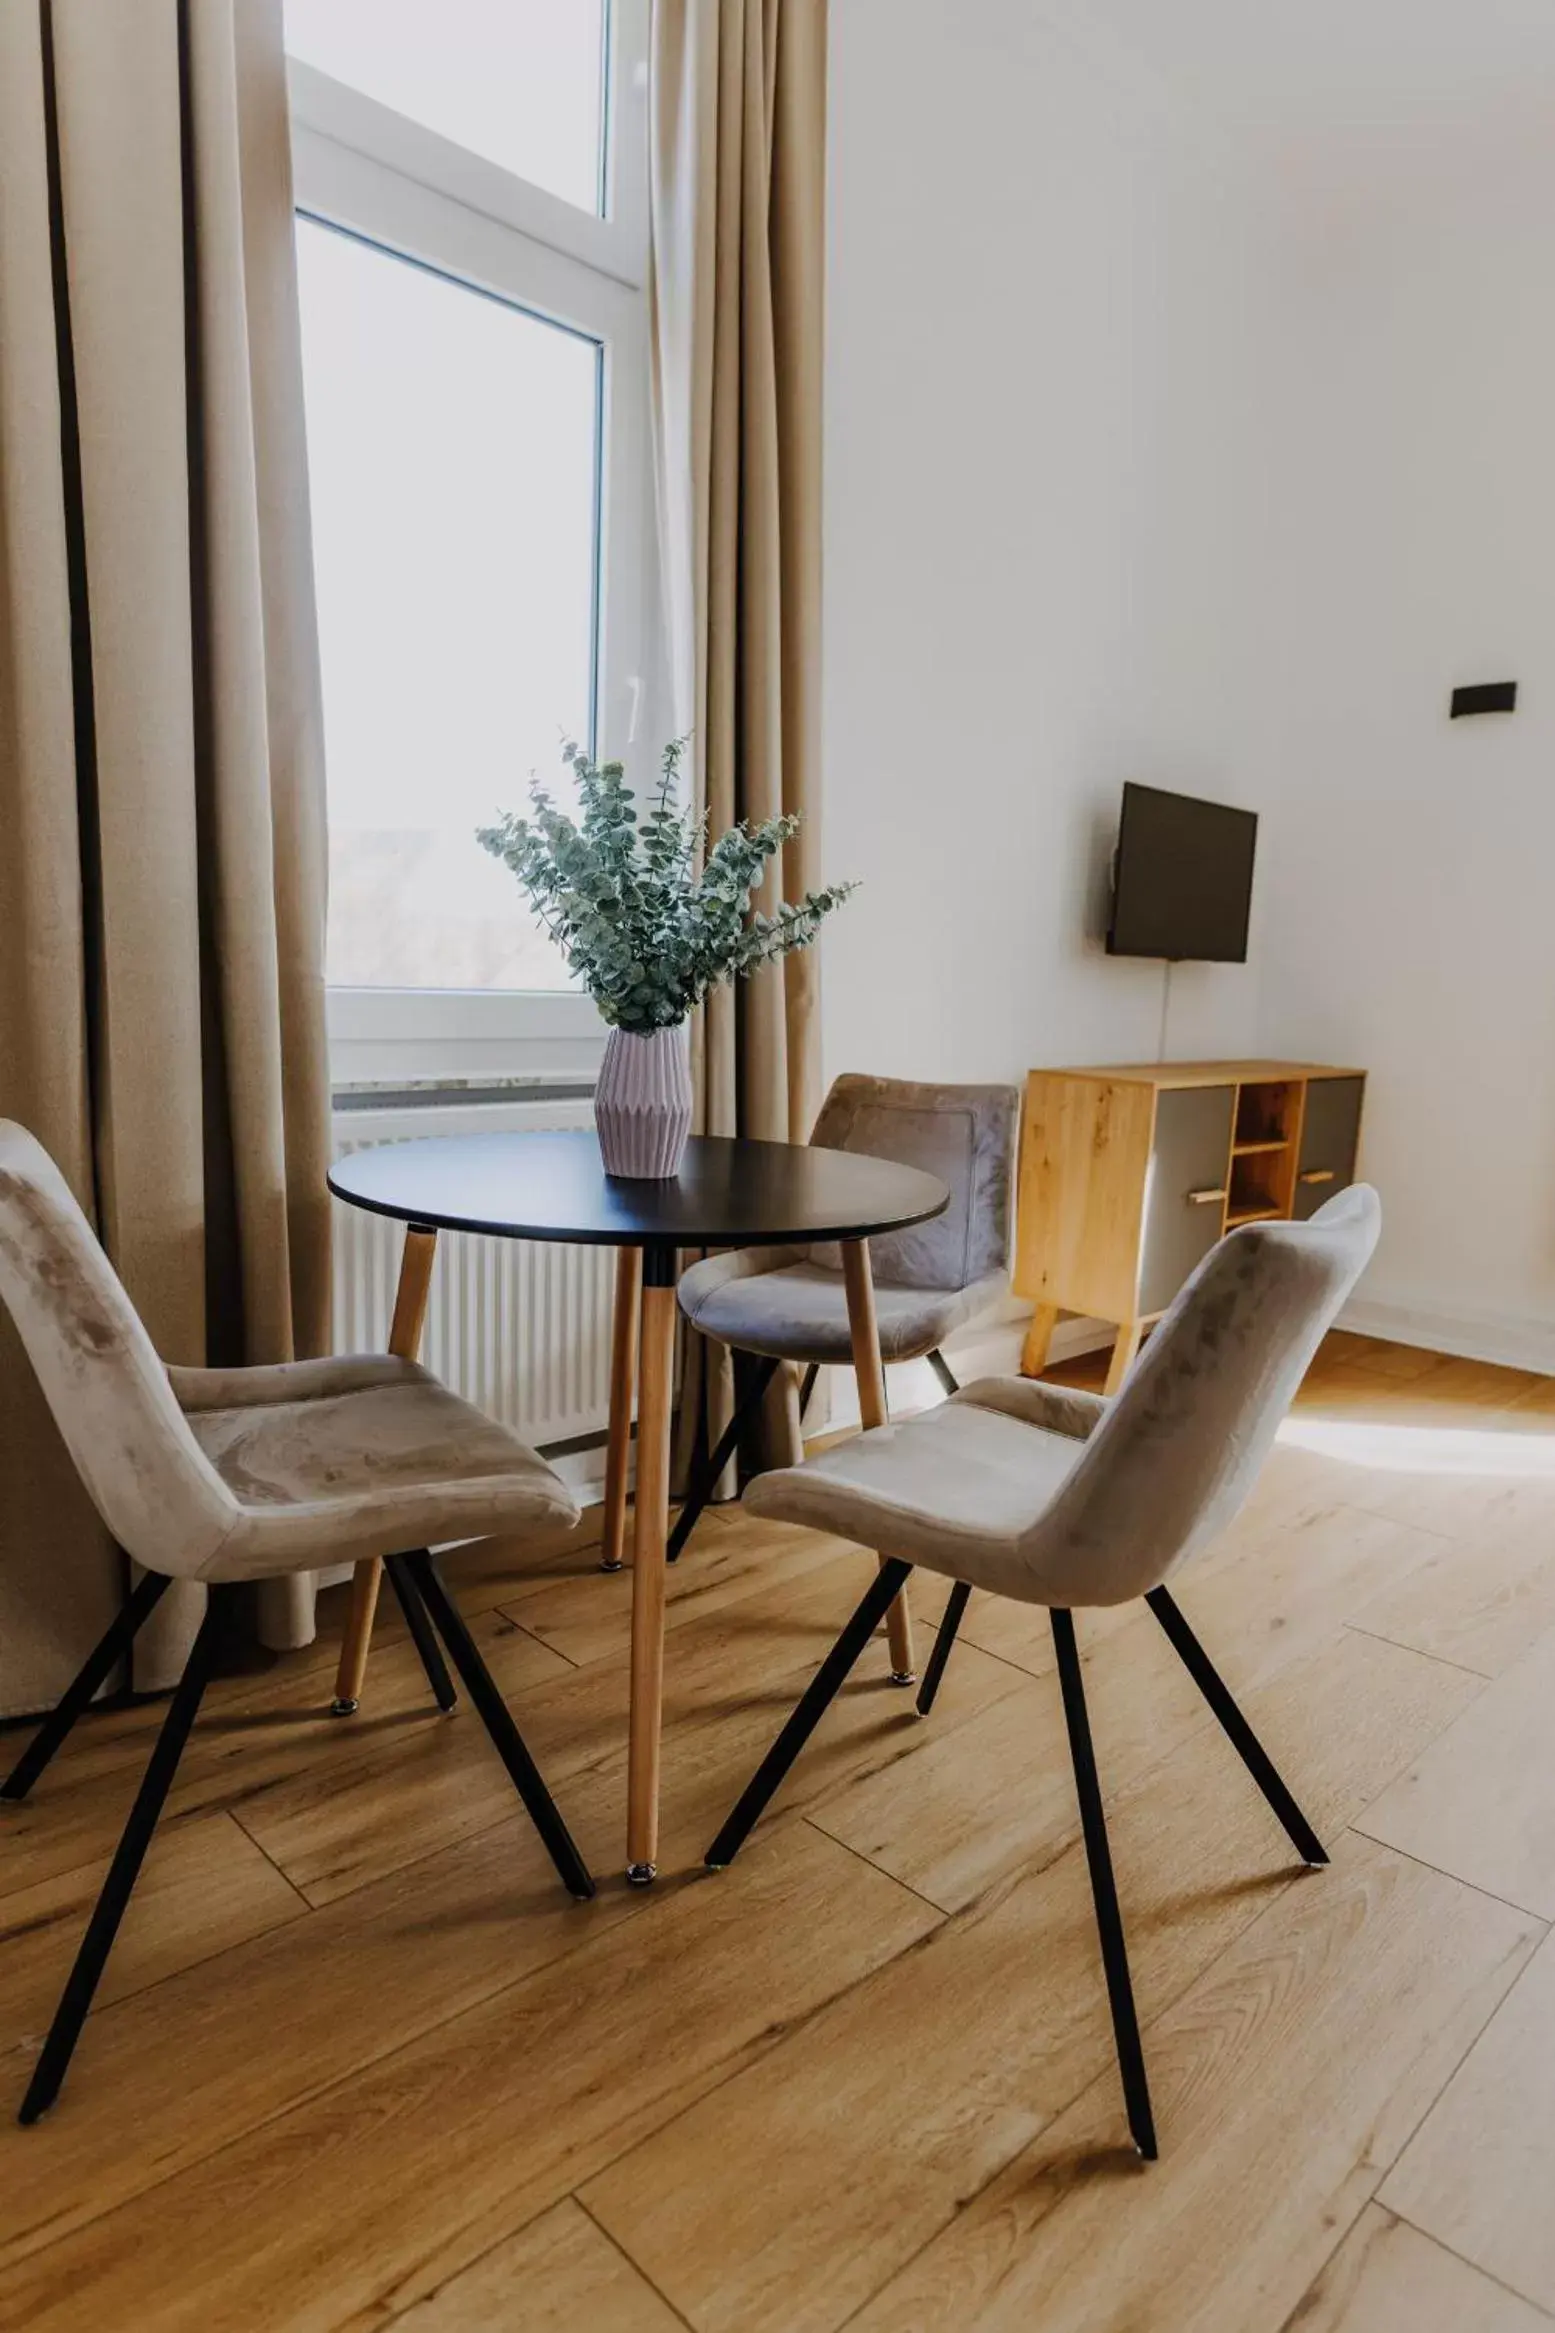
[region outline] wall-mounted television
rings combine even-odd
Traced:
[[[1182,960],[1246,962],[1257,823],[1257,814],[1128,782],[1124,791],[1114,869],[1111,915],[1106,944],[1108,954]]]

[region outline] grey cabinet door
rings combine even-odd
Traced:
[[[1139,1309],[1142,1316],[1158,1312],[1168,1305],[1192,1270],[1221,1236],[1223,1199],[1230,1163],[1235,1087],[1164,1089],[1157,1096],[1155,1130],[1141,1254]],[[1195,1199],[1195,1193],[1216,1193],[1218,1197]]]
[[[1310,1217],[1330,1197],[1354,1180],[1364,1085],[1364,1078],[1313,1079],[1308,1085],[1292,1213],[1298,1221]]]

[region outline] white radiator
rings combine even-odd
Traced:
[[[615,1250],[444,1233],[439,1240],[421,1357],[431,1369],[471,1401],[540,1446],[605,1432],[607,1422]],[[336,1202],[334,1230],[334,1344],[340,1352],[384,1350],[387,1342],[403,1236],[401,1224]],[[510,1101],[336,1111],[334,1130],[337,1156],[384,1143],[447,1134],[592,1126],[588,1099]]]

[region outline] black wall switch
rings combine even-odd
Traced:
[[[1493,713],[1512,713],[1516,708],[1518,683],[1513,681],[1457,687],[1453,690],[1451,702],[1451,719]]]

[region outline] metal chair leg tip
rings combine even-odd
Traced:
[[[626,1873],[628,1884],[637,1887],[647,1886],[655,1880],[657,1873],[657,1865],[651,1861],[629,1864]]]
[[[623,1563],[619,1560],[602,1559],[599,1567],[602,1572],[609,1574],[618,1573],[624,1569]]]
[[[729,1869],[729,1858],[718,1858],[710,1854],[704,1860],[704,1866],[708,1871],[719,1872]]]
[[[330,1705],[329,1714],[334,1717],[341,1718],[355,1715],[361,1706],[356,1698],[338,1697]]]
[[[911,1687],[917,1683],[917,1673],[913,1671],[894,1671],[889,1672],[889,1681],[892,1686],[903,1688]]]

